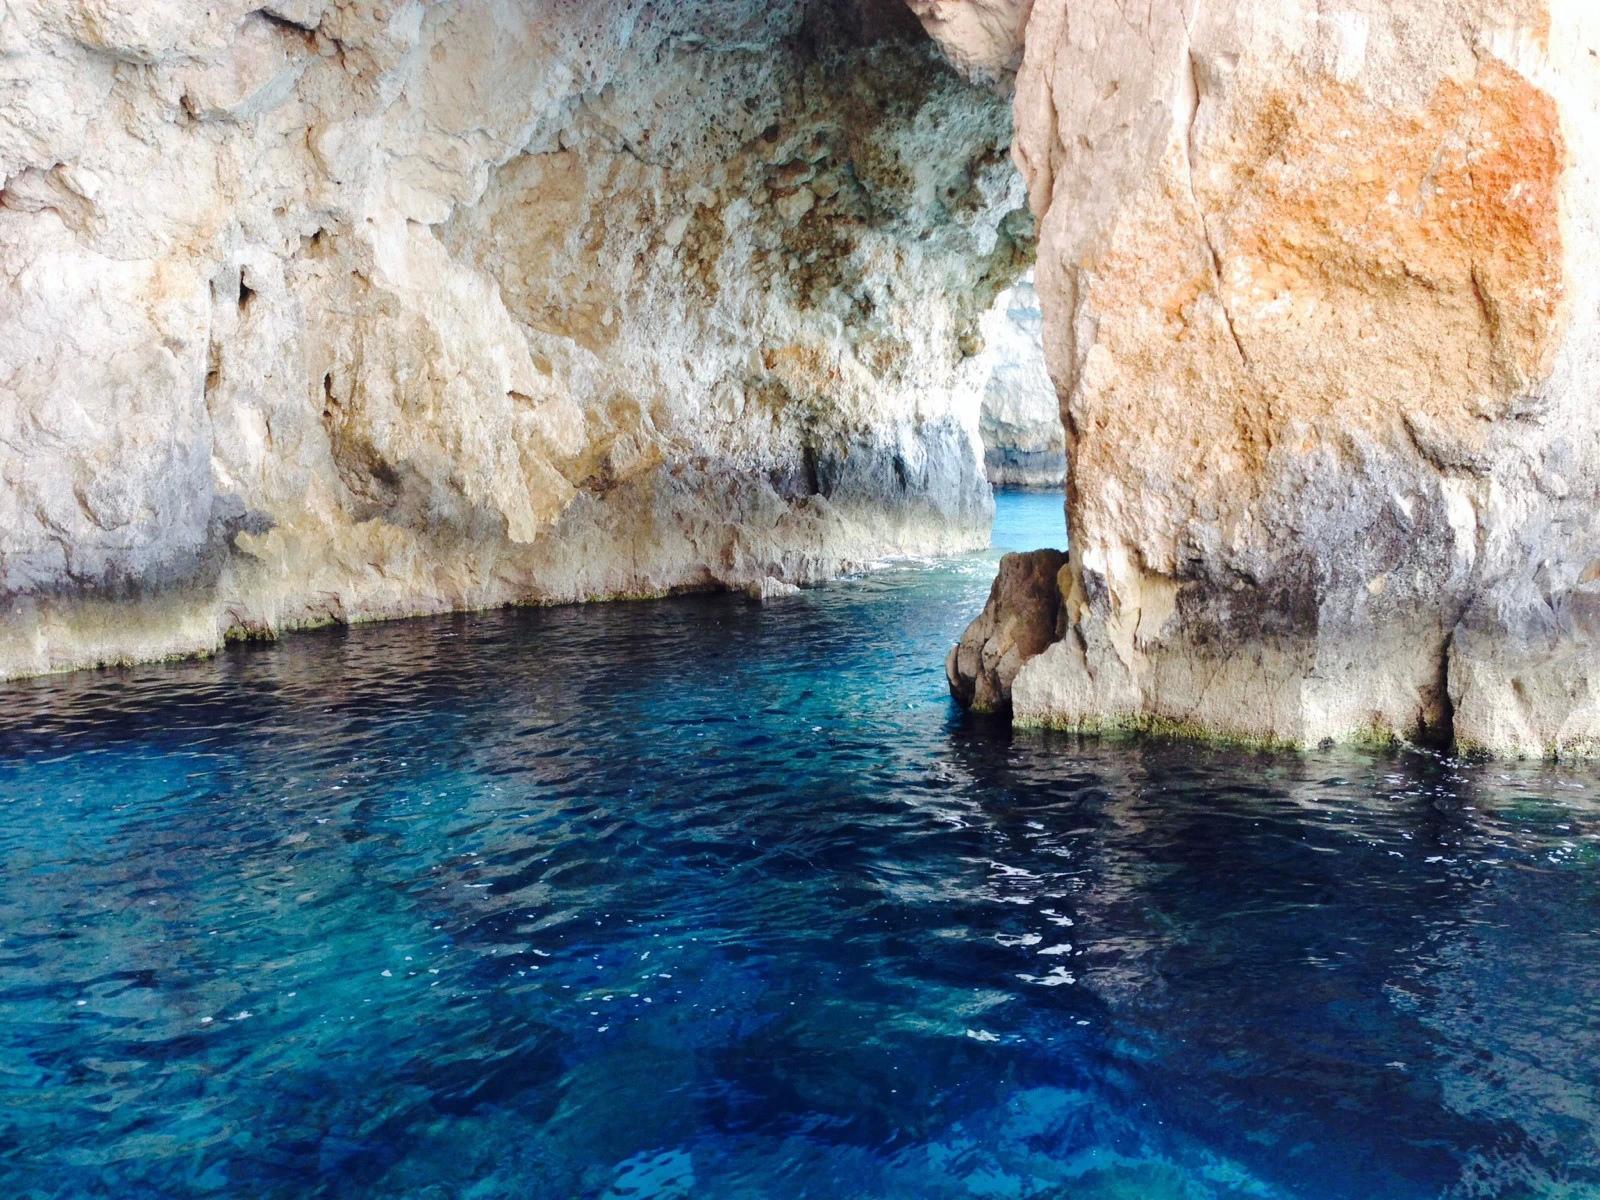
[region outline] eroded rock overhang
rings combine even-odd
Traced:
[[[984,542],[991,513],[966,366],[976,319],[1031,260],[1031,222],[1012,160],[1009,100],[953,71],[899,1],[457,0],[453,2],[46,0],[0,18],[9,82],[0,131],[0,676],[211,650],[225,639],[320,623],[466,608],[809,581],[888,555],[961,550]]]

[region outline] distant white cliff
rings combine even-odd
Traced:
[[[1065,447],[1058,395],[1047,371],[1042,344],[1042,315],[1030,275],[1002,294],[979,324],[985,346],[978,356],[983,380],[980,421],[987,477],[993,485],[1061,489],[1066,473]]]

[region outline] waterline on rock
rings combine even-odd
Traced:
[[[461,616],[325,631],[187,663],[15,683],[0,696],[0,1177],[10,1194],[235,1195],[861,1196],[1286,1197],[1333,1200],[1573,1195],[1600,1186],[1600,1067],[1593,1061],[1600,940],[1594,922],[1600,818],[1595,775],[1456,763],[1426,754],[1259,754],[1156,740],[1104,743],[965,720],[946,695],[939,659],[988,590],[999,548],[1043,546],[1060,523],[1060,497],[1001,497],[995,553],[831,583],[761,608],[732,595]]]

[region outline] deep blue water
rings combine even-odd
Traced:
[[[943,650],[983,602],[993,555],[846,580],[761,609],[729,597],[468,616],[308,634],[198,662],[10,684],[0,698],[0,1197],[1070,1197],[1076,1200],[1248,1197],[1383,1200],[1600,1196],[1600,811],[1595,774],[1456,764],[1423,754],[1262,755],[1157,741],[1084,741],[965,721],[945,697]],[[997,545],[1059,543],[1058,498],[1002,496]]]

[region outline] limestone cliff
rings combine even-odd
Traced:
[[[1065,476],[1065,450],[1058,394],[1046,368],[1042,344],[1042,316],[1031,279],[1025,278],[1002,294],[979,324],[984,347],[973,363],[982,381],[978,420],[988,479],[995,486],[1061,489]]]
[[[962,359],[978,316],[1027,263],[1031,225],[1011,160],[1007,102],[952,71],[899,3],[719,0],[663,5],[636,0],[273,1],[25,0],[0,15],[0,544],[0,676],[212,649],[224,638],[311,624],[452,609],[814,579],[885,555],[967,548],[986,539],[990,507]]]
[[[1016,79],[1017,153],[1041,229],[1037,277],[1051,367],[1065,394],[1071,560],[1061,579],[1060,638],[1016,673],[1012,697],[1017,720],[1076,728],[1167,727],[1305,744],[1327,738],[1436,736],[1504,752],[1590,753],[1598,746],[1600,701],[1590,681],[1600,603],[1600,238],[1600,8],[1583,0],[1342,0],[1332,3],[1154,0],[1149,5],[975,1],[991,34],[1012,13],[1023,57]],[[1005,60],[988,36],[977,58]]]

